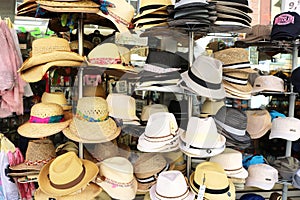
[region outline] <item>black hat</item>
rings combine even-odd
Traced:
[[[291,80],[293,87],[294,85],[293,91],[296,92],[300,92],[300,68],[298,67],[292,71],[291,76]]]
[[[297,39],[300,33],[300,16],[298,13],[294,12],[284,12],[275,16],[273,22],[273,26],[271,32],[271,40],[292,40]]]

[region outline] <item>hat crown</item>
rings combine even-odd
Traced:
[[[201,108],[201,113],[206,114],[206,113],[210,115],[215,115],[220,108],[225,105],[224,101],[216,101],[206,100],[203,104]]]
[[[119,155],[119,150],[116,142],[110,141],[108,142],[99,143],[95,144],[94,149],[93,157],[95,157],[98,161],[105,160],[107,158],[113,157]]]
[[[115,5],[115,7],[109,7],[107,8],[109,12],[118,24],[120,22],[117,20],[124,20],[128,23],[130,23],[134,15],[134,12],[135,10],[133,6],[125,0],[110,0],[111,3]]]
[[[158,112],[151,115],[147,123],[145,130],[145,135],[154,137],[157,136],[157,137],[162,136],[167,136],[171,134],[173,134],[173,136],[178,129],[178,126],[174,115],[173,113],[165,112]]]
[[[263,131],[267,132],[271,127],[272,123],[271,121],[271,117],[270,113],[266,110],[248,110],[246,111],[247,117],[247,130],[251,136],[254,136],[258,134]]]
[[[236,108],[223,106],[223,107],[219,109],[215,116],[215,119],[225,124],[226,125],[239,130],[246,130],[247,126],[247,116],[245,112]]]
[[[277,137],[284,138],[286,138],[290,136],[293,136],[293,138],[297,137],[299,140],[300,136],[300,120],[296,118],[292,117],[278,117],[280,118],[275,118],[272,122],[272,124],[270,136],[271,138],[273,135],[277,135]]]
[[[141,120],[143,121],[147,121],[152,114],[159,112],[169,112],[167,106],[162,104],[153,104],[145,106],[144,106],[142,110],[141,116]]]
[[[45,118],[53,116],[63,115],[63,110],[62,106],[59,105],[55,103],[38,103],[34,105],[33,105],[31,109],[30,114],[32,116],[41,118]]]
[[[229,148],[225,148],[225,149],[221,154],[211,157],[210,160],[211,162],[215,162],[219,164],[226,170],[237,170],[243,167],[242,162],[242,153],[236,150]]]
[[[273,167],[267,164],[263,164],[265,163],[261,164],[250,165],[248,169],[249,174],[248,179],[253,180],[256,182],[263,182],[272,184],[278,181],[278,171]]]
[[[88,55],[88,59],[89,59],[91,63],[95,63],[94,59],[108,59],[107,62],[107,64],[112,64],[116,61],[119,61],[117,62],[121,63],[121,58],[119,52],[118,46],[116,44],[112,43],[103,43],[96,46],[96,47],[92,49]],[[116,59],[117,60],[112,60],[114,59]],[[110,58],[111,60],[109,60]]]
[[[32,42],[32,56],[35,56],[41,54],[50,53],[56,51],[66,51],[70,52],[71,50],[69,44],[69,43],[66,39],[55,37],[51,37],[47,38],[41,38],[37,39]]]
[[[63,92],[51,92],[53,93],[44,92],[41,99],[41,102],[46,103],[56,103],[60,105],[66,105],[67,103],[67,101]]]
[[[284,81],[280,78],[276,76],[270,75],[265,75],[263,76],[259,76],[255,79],[254,83],[253,88],[254,91],[258,90],[259,91],[276,91],[283,92],[284,90]]]
[[[151,176],[159,172],[166,167],[167,163],[166,159],[161,155],[156,153],[144,153],[138,158],[134,165],[134,172],[136,177],[139,178],[146,178]]]
[[[39,140],[33,140],[29,141],[28,146],[26,152],[26,156],[25,160],[31,162],[41,162],[41,161],[45,162],[50,160],[51,159],[56,157],[55,149],[54,145],[52,141],[48,139],[43,139]]]
[[[224,65],[232,65],[247,62],[249,62],[249,54],[247,50],[243,48],[230,48],[226,49],[223,50],[219,51],[218,51],[214,53],[214,58],[221,61]]]
[[[79,112],[85,116],[95,119],[99,119],[104,120],[108,117],[108,107],[107,103],[105,99],[101,97],[83,97],[79,99],[77,105],[77,113]]]
[[[73,152],[68,152],[59,156],[50,164],[49,171],[49,178],[52,183],[59,185],[61,185],[72,182],[75,178],[79,177],[80,175],[83,171],[83,164],[80,158]]]

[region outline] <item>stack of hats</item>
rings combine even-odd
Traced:
[[[272,26],[268,25],[264,25],[259,24],[252,26],[250,31],[246,33],[246,37],[243,39],[239,40],[235,42],[235,46],[239,46],[241,44],[239,43],[247,44],[261,42],[270,42],[270,38],[271,30]]]
[[[134,17],[132,21],[134,25],[136,30],[143,29],[148,29],[152,27],[163,26],[167,26],[167,21],[168,17],[167,6],[172,5],[172,1],[170,0],[141,0],[140,2],[139,13]]]
[[[293,89],[294,92],[298,92],[299,94],[300,90],[300,72],[299,74],[300,67],[299,69],[298,67],[294,69],[291,74],[291,82],[293,85],[294,86]]]
[[[206,32],[210,31],[210,26],[214,23],[217,17],[216,15],[217,13],[215,10],[215,3],[209,3],[205,0],[198,1],[192,0],[180,0],[175,2],[175,5],[173,10],[170,11],[174,18],[169,20],[168,23],[170,27],[179,27],[187,29],[192,28],[197,29],[197,31]]]
[[[232,98],[243,99],[250,99],[251,95],[252,87],[248,80],[250,73],[256,73],[256,71],[252,69],[250,65],[249,54],[247,50],[242,48],[228,48],[214,53],[214,58],[221,61],[223,64],[223,82],[225,89],[226,93],[226,97]]]
[[[220,108],[225,105],[225,104],[223,100],[219,101],[215,101],[210,99],[206,99],[203,104],[202,103],[200,117],[207,117],[215,115]]]
[[[272,165],[272,166],[278,170],[280,176],[279,178],[283,180],[290,181],[292,181],[293,175],[299,168],[300,167],[298,159],[293,157],[279,157],[281,158],[277,158]]]
[[[76,53],[71,51],[69,43],[66,39],[55,37],[51,37],[49,38],[41,38],[37,39],[32,42],[32,48],[31,57],[24,61],[21,67],[18,71],[20,74],[21,78],[27,82],[35,82],[40,81],[48,70],[52,67],[78,67],[82,66],[83,61],[83,57]]]
[[[214,28],[217,30],[239,30],[245,28],[249,28],[251,27],[250,22],[251,24],[252,18],[247,14],[253,12],[251,8],[250,8],[248,4],[248,0],[244,0],[232,1],[229,2],[225,0],[213,0],[211,1],[216,3],[217,18],[214,24]]]
[[[36,13],[37,8],[38,6],[35,0],[24,0],[23,3],[19,4],[17,8],[16,7],[17,12],[17,16],[23,16],[34,17]]]
[[[223,106],[224,107],[220,108],[214,117],[218,130],[218,132],[226,137],[226,146],[240,149],[244,149],[248,148],[251,144],[251,139],[249,133],[246,131],[247,127],[247,116],[245,112],[236,108]]]
[[[247,129],[246,129],[252,139],[256,139],[260,138],[266,134],[271,128],[272,126],[271,117],[270,113],[266,110],[247,110],[246,112],[245,110],[247,117]]]

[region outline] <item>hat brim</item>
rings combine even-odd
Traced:
[[[68,60],[64,60],[62,61],[55,61],[51,62],[41,65],[34,66],[26,70],[20,72],[20,75],[23,80],[27,82],[36,82],[40,81],[48,70],[52,67],[79,67],[83,65],[83,63],[81,62]]]
[[[73,1],[56,1],[48,0],[45,0],[41,1],[36,1],[37,4],[42,5],[53,7],[67,7],[84,8],[98,8],[99,10],[99,5],[96,3],[92,1],[87,0]]]
[[[269,139],[274,139],[278,138],[279,139],[283,139],[291,141],[295,141],[299,139],[299,134],[287,134],[286,132],[277,130],[272,130],[271,128],[271,131],[269,135]]]
[[[148,24],[137,24],[135,28],[133,29],[137,31],[140,30],[144,30],[153,28],[164,27],[168,27],[168,23],[166,22],[158,22],[160,23]]]
[[[141,14],[137,14],[133,19],[135,21],[137,20],[135,19],[141,18],[146,15],[156,12],[156,11],[167,10],[167,5],[162,5],[161,7],[153,9],[149,9],[142,12]]]
[[[76,142],[89,143],[99,143],[106,142],[110,141],[114,139],[120,134],[121,130],[121,128],[116,126],[116,124],[113,119],[110,118],[103,122],[90,122],[73,118],[69,126],[62,131],[65,136],[71,140]]]
[[[93,67],[97,67],[105,69],[103,70],[107,69],[111,69],[118,70],[125,72],[137,74],[139,72],[134,68],[136,67],[130,66],[125,66],[121,64],[110,64],[102,65],[90,62],[87,58],[86,61],[88,65],[88,66]]]
[[[253,89],[250,83],[248,81],[246,85],[240,85],[231,83],[225,80],[224,80],[222,81],[225,88],[226,89],[228,89],[233,92],[240,93],[242,92],[243,93],[251,94],[252,89]]]
[[[156,188],[157,184],[156,184],[152,186],[149,191],[150,196],[151,200],[159,200],[161,199],[157,198],[155,194],[156,194]],[[195,194],[191,191],[190,190],[188,194],[185,198],[181,198],[181,200],[194,200],[195,196]],[[167,197],[167,199],[174,199],[171,197]],[[174,188],[172,189],[177,189],[175,188]]]
[[[97,13],[99,10],[99,8],[93,7],[69,7],[71,6],[63,7],[52,6],[44,5],[40,5],[40,7],[48,11],[56,13],[67,13],[65,12],[72,13],[79,13],[77,12],[86,13]]]
[[[96,14],[102,17],[107,19],[112,22],[120,33],[128,33],[130,32],[127,26],[124,24],[118,21],[116,21],[116,19],[110,15],[108,13],[107,15],[105,14],[101,11],[100,12],[98,7],[98,12],[96,12]],[[128,23],[129,25],[129,22]]]
[[[60,132],[61,131],[67,127],[68,127],[71,121],[72,120],[65,120],[67,121],[56,123],[51,123],[47,124],[39,123],[30,123],[29,121],[19,126],[17,130],[19,134],[25,137],[30,138],[40,138],[50,136]]]
[[[180,1],[176,3],[175,3],[174,7],[175,11],[177,9],[187,8],[190,7],[201,7],[205,6],[209,4],[207,1],[200,2],[188,3],[180,2]]]
[[[220,13],[221,13],[234,16],[234,17],[238,17],[243,19],[249,22],[250,24],[252,20],[252,18],[248,15],[246,15],[248,14],[240,10],[233,7],[227,6],[225,6],[217,4],[216,7],[217,12]]]
[[[179,138],[176,138],[178,139],[170,142],[172,143],[168,143],[163,146],[159,148],[149,148],[149,143],[148,146],[147,144],[148,148],[143,146],[140,144],[137,145],[137,149],[142,152],[171,152],[175,151],[179,149]],[[141,143],[140,141],[139,143]]]
[[[256,179],[251,177],[248,177],[246,180],[245,186],[251,187],[255,187],[263,190],[270,190],[274,187],[275,183],[275,181],[273,184],[270,182],[267,183],[262,181],[257,180],[258,176]]]
[[[230,2],[223,0],[222,1],[218,0],[214,0],[211,2],[215,2],[217,6],[218,5],[229,6],[240,10],[247,13],[253,13],[253,10],[247,5],[239,3],[234,2]]]
[[[225,170],[226,173],[228,177],[233,178],[242,179],[246,179],[248,176],[248,171],[244,168],[242,167],[241,169],[232,171],[227,171]]]
[[[205,9],[197,9],[193,7],[191,8],[189,8],[176,11],[174,15],[174,19],[180,18],[184,16],[192,15],[197,14],[202,14],[209,15],[209,14],[208,10],[204,8]]]
[[[36,176],[34,175],[38,176],[40,172],[40,170],[28,170],[30,171],[22,172],[24,171],[20,172],[14,172],[8,173],[8,176],[17,177],[32,176]],[[13,166],[10,166],[10,168],[11,170]]]
[[[231,91],[225,88],[226,94],[226,98],[238,99],[247,100],[251,99],[251,94],[238,94]]]
[[[184,89],[176,85],[170,86],[171,85],[167,86],[151,86],[139,87],[135,88],[135,91],[143,90],[144,91],[156,91],[160,92],[175,93],[184,94]]]

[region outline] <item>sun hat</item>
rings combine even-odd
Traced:
[[[144,193],[148,192],[151,187],[151,186],[155,184],[157,180],[157,178],[161,172],[171,170],[175,167],[171,165],[167,162],[167,161],[161,154],[157,153],[142,153],[137,159],[134,164],[134,174],[138,182],[138,190],[136,190],[140,193]]]
[[[162,104],[151,104],[149,105],[143,106],[140,119],[145,122],[149,120],[150,115],[151,115],[158,112],[169,112],[167,106]]]
[[[240,200],[265,200],[265,198],[258,194],[250,193],[246,194],[243,194],[240,198]]]
[[[231,2],[224,0],[213,0],[210,2],[215,2],[218,6],[218,4],[226,6],[228,6],[239,9],[240,10],[247,13],[252,13],[253,11],[249,6],[248,0],[239,0],[229,1]]]
[[[265,92],[283,92],[285,91],[284,86],[284,82],[281,78],[271,75],[263,75],[265,76],[260,76],[255,79],[253,87],[252,93]]]
[[[294,173],[292,179],[292,183],[293,187],[300,189],[300,168],[295,172]]]
[[[49,136],[58,133],[64,129],[69,125],[70,121],[71,120],[64,120],[64,114],[63,109],[59,104],[51,103],[37,103],[32,106],[30,113],[30,117],[28,121],[23,124],[19,126],[17,130],[19,134],[25,137],[32,138],[40,138]]]
[[[278,118],[275,118],[272,122],[271,132],[269,136],[269,139],[279,138],[287,140],[294,141],[298,140],[300,137],[300,120],[296,118],[292,117],[280,118],[282,117]]]
[[[122,119],[124,123],[124,121],[135,121],[133,120],[139,121],[139,119],[136,115],[136,103],[134,98],[130,96],[125,94],[115,93],[111,93],[107,96],[106,100],[108,104],[109,117],[110,116],[116,118]]]
[[[133,20],[136,22],[137,20],[135,19],[139,19],[146,15],[159,11],[163,10],[167,10],[166,9],[168,5],[172,5],[172,1],[170,0],[141,0],[140,2],[139,13],[135,16]]]
[[[271,128],[272,127],[271,116],[267,110],[265,109],[263,110],[246,110],[245,112],[247,116],[247,126],[246,130],[250,135],[251,139],[256,139],[260,138],[266,134]]]
[[[215,101],[210,99],[206,99],[202,105],[201,106],[201,110],[200,117],[208,117],[216,114],[219,109],[226,104],[224,102],[223,100],[219,101]]]
[[[247,155],[243,157],[243,167],[246,169],[250,168],[249,167],[249,166],[257,164],[262,164],[266,163],[266,160],[263,155],[256,154],[254,155]]]
[[[194,200],[195,194],[189,190],[189,185],[188,187],[187,182],[183,174],[179,171],[175,170],[170,170],[172,171],[165,171],[159,174],[156,184],[151,187],[150,192],[150,196],[151,200],[160,200],[175,199],[190,200]]]
[[[214,53],[214,58],[221,61],[223,64],[223,70],[230,69],[237,69],[242,70],[249,73],[252,73],[257,72],[251,68],[250,63],[249,57],[249,53],[246,49],[242,48],[228,48],[226,49],[215,52]]]
[[[193,192],[197,195],[198,195],[200,186],[204,185],[206,187],[203,195],[205,199],[210,199],[219,200],[224,199],[231,200],[235,200],[236,195],[235,192],[235,188],[232,182],[228,179],[226,174],[224,170],[218,163],[206,161],[199,164],[197,166],[195,170],[190,176],[189,178],[190,186]]]
[[[35,191],[34,195],[35,199],[42,200],[47,200],[51,199],[60,200],[71,200],[78,199],[93,200],[97,196],[103,191],[101,187],[94,183],[89,183],[85,188],[80,190],[81,191],[75,192],[73,194],[62,196],[48,195],[50,194],[45,193],[39,188]]]
[[[63,110],[68,110],[72,109],[72,107],[71,105],[67,103],[67,100],[63,92],[55,92],[47,93],[49,92],[44,92],[41,98],[41,102],[44,103],[56,103],[62,106]]]
[[[225,90],[228,89],[232,91],[236,91],[237,93],[241,92],[250,94],[252,90],[252,87],[248,80],[249,76],[249,73],[246,72],[241,70],[231,69],[233,70],[229,70],[223,71],[223,84],[225,88]]]
[[[225,150],[225,144],[226,140],[224,136],[218,134],[217,130],[216,125],[212,117],[205,118],[191,117],[188,122],[187,128],[185,132],[180,136],[180,148],[183,152],[185,154],[192,157],[197,157],[204,158],[213,156],[219,154]]]
[[[40,139],[36,140],[31,140],[28,142],[28,146],[26,151],[25,158],[24,162],[14,166],[10,166],[10,169],[15,170],[34,170],[39,171],[43,166],[56,157],[54,144],[51,140],[47,139]]]
[[[281,157],[276,159],[272,165],[273,165],[273,167],[277,169],[279,173],[280,176],[283,180],[292,181],[292,177],[294,173],[298,170],[300,166],[299,164],[299,160],[296,158],[290,156],[288,157]]]
[[[271,116],[271,121],[272,121],[277,118],[281,117],[285,118],[286,116],[282,113],[279,112],[275,110],[270,110],[269,112]]]
[[[80,159],[74,152],[68,152],[57,157],[53,160],[46,164],[41,170],[38,178],[38,182],[39,186],[43,192],[50,195],[61,196],[67,195],[72,193],[87,186],[89,183],[95,179],[99,171],[99,170],[96,164],[90,161],[84,159]]]
[[[245,186],[257,187],[263,190],[271,190],[274,186],[277,181],[278,183],[278,171],[273,167],[267,164],[256,164],[254,165],[250,165],[248,169],[249,176],[247,177]]]
[[[213,156],[209,159],[209,161],[218,163],[219,164],[223,167],[228,177],[230,177],[244,179],[248,177],[248,173],[246,169],[244,167],[243,169],[242,160],[242,154],[241,152],[231,148],[225,148],[225,150],[220,154]]]
[[[113,198],[118,199],[122,199],[127,200],[135,198],[137,189],[137,182],[134,176],[134,170],[132,165],[128,159],[121,157],[112,157],[104,160],[98,163],[99,169],[99,175],[96,180],[96,183],[100,186]]]
[[[121,128],[116,125],[115,121],[111,118],[109,116],[107,103],[105,99],[101,97],[83,97],[78,100],[77,106],[76,113],[71,122],[69,126],[63,130],[63,134],[69,139],[77,142],[90,143],[100,143],[110,141],[116,138],[121,132]]]
[[[196,59],[189,70],[181,74],[182,79],[187,86],[197,94],[201,96],[208,97],[214,99],[221,99],[225,98],[225,92],[224,88],[222,84],[222,66],[221,62],[211,57],[199,55]]]
[[[147,152],[151,152],[156,149],[161,148],[163,149],[168,147],[168,145],[173,143],[179,136],[182,131],[179,131],[179,127],[178,127],[176,119],[173,113],[165,112],[158,112],[151,115],[150,116],[145,129],[145,132],[139,137],[138,142],[137,148],[141,151],[142,150]]]

